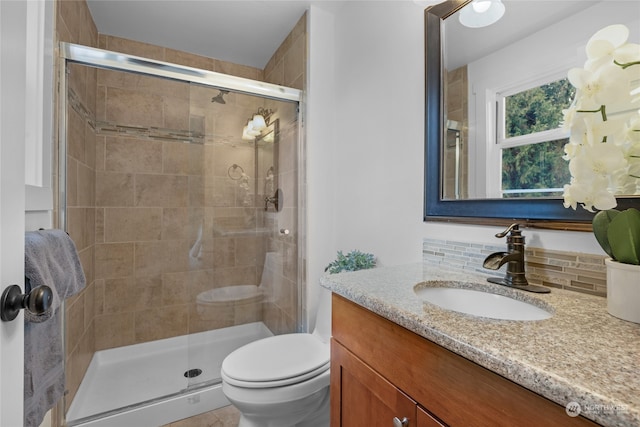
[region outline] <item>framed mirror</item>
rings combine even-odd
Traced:
[[[460,24],[459,15],[463,9],[472,7],[471,0],[448,0],[425,10],[426,57],[425,62],[425,220],[500,225],[515,221],[535,227],[590,231],[593,214],[579,207],[575,210],[563,207],[562,186],[569,183],[568,162],[561,159],[567,136],[558,127],[564,102],[570,103],[574,93],[566,80],[567,71],[574,67],[582,67],[586,58],[584,47],[592,34],[621,17],[632,30],[631,41],[637,40],[640,17],[637,3],[620,1],[564,1],[544,2],[525,0],[501,0],[506,10],[499,22],[483,28],[468,28]],[[521,129],[524,125],[516,120],[508,122],[511,113],[507,105],[522,105],[525,111],[515,113],[525,117],[537,114],[537,126],[542,122],[542,113],[530,111],[534,106],[532,91],[551,93],[551,99],[543,102],[547,109],[555,108],[555,118],[531,135]],[[640,208],[640,196],[619,196],[617,209]],[[514,154],[527,144],[534,147],[535,164],[515,158]],[[535,185],[530,188],[519,183],[519,175],[526,174]],[[515,136],[506,129],[517,128]]]

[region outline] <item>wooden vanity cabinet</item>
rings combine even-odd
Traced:
[[[394,427],[394,418],[397,427],[403,426],[402,421],[406,419],[406,426],[432,427],[443,427],[443,425],[423,409],[417,406],[416,402],[409,397],[333,339],[331,346],[332,369],[340,370],[340,375],[334,375],[332,370],[331,384],[332,426],[353,427]],[[337,405],[341,409],[338,411],[333,410]],[[337,388],[340,393],[333,393]],[[332,383],[339,380],[338,384]]]
[[[332,300],[331,381],[331,427],[402,427],[485,426],[490,427],[551,426],[566,427],[599,425],[583,417],[569,417],[563,407],[504,378],[354,303],[334,294]],[[407,423],[401,423],[406,416]]]

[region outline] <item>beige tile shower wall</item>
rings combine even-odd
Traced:
[[[229,178],[228,169],[237,163],[251,175],[254,167],[253,148],[248,145],[234,145],[246,120],[259,106],[255,100],[233,94],[225,95],[226,105],[211,103],[211,98],[218,94],[217,90],[207,88],[170,85],[164,81],[139,79],[135,76],[104,73],[105,83],[98,89],[105,102],[99,104],[99,120],[132,126],[154,126],[170,131],[190,129],[200,133],[202,145],[185,150],[184,144],[164,142],[155,144],[163,149],[148,152],[149,141],[128,150],[147,151],[147,156],[118,156],[116,145],[131,146],[126,143],[105,143],[104,157],[105,180],[115,180],[113,186],[124,185],[124,190],[104,195],[112,199],[125,198],[124,202],[112,201],[137,209],[142,206],[161,206],[162,230],[161,241],[173,243],[136,244],[133,249],[133,261],[127,260],[126,268],[132,265],[134,276],[148,275],[147,288],[161,287],[163,297],[151,303],[164,307],[172,306],[173,316],[161,317],[162,309],[142,311],[131,306],[120,310],[137,312],[124,318],[128,326],[134,325],[131,333],[122,336],[111,332],[110,313],[105,313],[101,319],[96,337],[99,348],[133,343],[260,320],[262,315],[259,305],[210,309],[220,311],[214,316],[206,310],[199,312],[194,299],[202,291],[218,287],[258,283],[264,257],[265,238],[237,231],[256,228],[255,194],[245,195],[238,182]],[[253,79],[262,80],[262,70],[116,37],[100,35],[100,46],[107,49]],[[175,254],[180,251],[185,255],[197,237],[201,223],[203,228],[202,256],[208,261],[195,269],[188,257]],[[118,298],[105,281],[104,288],[104,304],[111,311],[118,310],[110,301]],[[164,252],[168,258],[154,266],[150,261]],[[137,167],[122,175],[133,157]],[[126,181],[133,173],[135,186]],[[157,271],[161,264],[166,269],[179,271]]]
[[[264,257],[265,237],[254,235],[256,207],[251,193],[248,200],[243,188],[228,173],[234,163],[251,175],[254,168],[254,147],[240,140],[243,123],[257,108],[257,101],[242,95],[228,94],[224,105],[210,102],[219,90],[151,77],[104,70],[98,73],[98,104],[96,122],[98,129],[96,195],[96,268],[97,290],[96,349],[102,349],[172,337],[262,319],[262,312],[258,306],[233,308],[217,316],[211,316],[196,305],[196,295],[206,290],[227,286],[258,284]]]
[[[528,247],[525,254],[526,274],[529,283],[559,288],[601,296],[606,296],[606,268],[604,262],[605,257],[596,255],[573,252],[555,251],[540,248]],[[505,250],[505,246],[476,244],[457,241],[432,239],[423,239],[423,261],[426,266],[431,265],[443,268],[465,271],[472,271],[487,276],[503,276],[506,266],[497,271],[487,270],[482,267],[483,260],[491,253]]]
[[[56,34],[58,41],[61,41],[80,44],[88,46],[97,47],[98,41],[98,33],[85,0],[58,0],[56,3]]]
[[[77,65],[71,65],[68,69],[68,88],[73,94],[74,103],[68,109],[67,164],[67,230],[77,247],[87,281],[87,287],[82,291],[65,302],[66,330],[65,336],[66,360],[66,381],[67,393],[65,397],[66,409],[74,397],[95,350],[94,331],[95,284],[94,275],[95,181],[95,136],[91,118],[95,114],[96,94],[96,72]],[[78,1],[67,0],[56,2],[56,40],[93,46],[97,46],[98,34],[86,4],[84,0]],[[56,209],[55,216],[57,224],[59,216]],[[55,152],[57,158],[58,154],[56,143]]]
[[[258,80],[263,80],[263,71],[257,68],[228,62],[167,48],[118,37],[100,34],[99,37],[99,46],[100,48],[156,60],[163,61],[221,73]]]
[[[250,147],[234,150],[228,142],[245,124],[241,122],[257,109],[256,105],[232,94],[226,96],[227,104],[223,106],[209,102],[219,91],[120,73],[101,72],[98,93],[97,121],[127,126],[157,127],[168,132],[202,128],[202,145],[190,145],[162,140],[162,135],[134,139],[106,137],[98,141],[98,173],[96,193],[99,202],[97,232],[99,243],[96,258],[98,276],[96,344],[98,349],[140,342],[236,324],[240,318],[257,320],[261,315],[234,312],[231,316],[217,316],[222,321],[203,320],[195,306],[195,295],[204,290],[228,285],[257,284],[265,243],[253,237],[226,237],[228,227],[255,227],[255,206],[238,206],[238,184],[230,181],[226,170],[236,162],[251,171],[253,167]],[[99,35],[99,44],[102,48],[258,80],[262,80],[262,70],[112,36]],[[188,253],[199,231],[203,223],[203,261],[194,267]],[[116,302],[123,293],[132,290],[143,302],[131,302],[119,307]],[[159,219],[161,224],[159,237],[152,231]],[[105,262],[115,256],[114,272]],[[108,275],[122,275],[129,279],[124,282]],[[126,326],[127,333],[117,334],[118,326]],[[133,222],[127,227],[120,227],[124,222]]]
[[[468,81],[467,66],[465,65],[447,73],[446,99],[447,101],[447,118],[458,122],[462,125],[461,134],[460,170],[462,171],[460,175],[460,185],[459,190],[461,198],[468,198],[468,187],[466,184],[468,180],[468,162],[469,160],[468,149]],[[447,190],[447,194],[454,194],[453,190],[455,181],[455,169],[449,168],[450,175],[446,176]],[[446,156],[453,156],[455,151],[449,150]],[[449,162],[455,162],[455,159],[449,158]]]
[[[268,62],[264,70],[264,81],[272,83],[282,85],[302,90],[304,90],[306,86],[307,42],[307,15],[305,12]]]
[[[298,146],[298,123],[282,119],[280,123],[278,170],[278,180],[285,196],[284,208],[278,215],[265,216],[265,220],[274,230],[288,229],[290,234],[270,237],[267,251],[276,251],[282,254],[283,263],[274,280],[284,288],[292,291],[275,293],[264,305],[264,323],[275,333],[285,333],[297,330],[298,308],[298,276],[298,251],[302,249],[298,247],[299,233],[303,231],[298,223],[299,207],[302,201],[298,200],[298,185],[305,185],[301,181]],[[304,90],[306,86],[307,40],[306,12],[300,19],[267,64],[264,70],[265,81]],[[295,111],[284,111],[287,107],[281,106],[280,117],[299,117]],[[294,108],[294,104],[289,104],[288,108]]]

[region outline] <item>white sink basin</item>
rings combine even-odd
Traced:
[[[417,296],[423,300],[445,309],[476,316],[497,319],[526,321],[543,320],[553,316],[550,312],[533,304],[511,298],[506,296],[464,288],[438,287],[423,287],[414,290]]]

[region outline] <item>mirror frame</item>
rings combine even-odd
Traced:
[[[442,144],[444,136],[444,111],[443,80],[442,21],[455,13],[472,0],[448,0],[425,9],[425,126],[424,221],[438,221],[485,225],[504,225],[516,222],[528,227],[582,231],[592,231],[591,221],[594,214],[580,208],[576,210],[565,208],[560,199],[483,199],[445,200],[441,198]],[[617,209],[621,210],[633,207],[640,209],[640,197],[624,197],[618,199]]]

